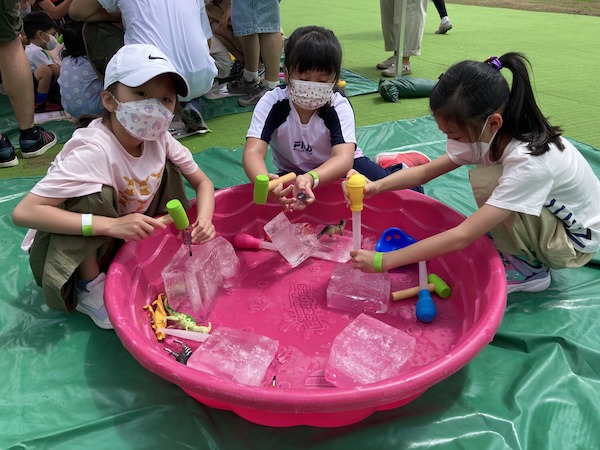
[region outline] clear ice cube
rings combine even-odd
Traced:
[[[208,243],[192,246],[192,256],[189,256],[187,245],[183,244],[166,267],[161,272],[169,304],[173,309],[193,315],[197,320],[205,320],[213,307],[213,301],[220,287],[225,287],[234,280],[239,268],[239,260],[231,244],[224,237],[218,237]]]
[[[399,371],[410,359],[413,355],[416,343],[415,338],[402,331],[371,316],[362,313],[335,337],[325,369],[325,380],[338,387],[350,387],[372,383],[392,378],[398,375]]]
[[[388,272],[378,273],[365,273],[357,269],[353,268],[351,264],[337,264],[334,269],[327,288],[327,307],[353,312],[376,313],[381,314],[387,312],[389,306],[390,296],[390,280]]]
[[[264,226],[264,230],[267,235],[280,253],[292,267],[296,267],[304,261],[314,253],[318,244],[315,233],[303,234],[301,230],[291,224],[286,215],[282,212]]]
[[[266,373],[278,350],[279,342],[266,336],[226,327],[219,327],[212,332],[209,337],[192,355],[187,362],[188,366],[207,373],[243,384],[259,386],[270,380],[263,381]]]

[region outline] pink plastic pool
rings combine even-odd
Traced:
[[[429,388],[462,368],[491,341],[501,322],[506,302],[506,286],[504,269],[495,249],[487,238],[481,238],[466,249],[428,262],[428,270],[441,276],[452,288],[452,295],[445,301],[434,295],[439,316],[430,324],[417,322],[414,311],[416,299],[392,302],[387,313],[376,317],[414,336],[418,342],[412,360],[394,378],[355,388],[334,388],[324,382],[323,373],[333,339],[357,314],[326,308],[326,288],[335,263],[312,258],[292,269],[278,253],[266,250],[239,250],[238,255],[249,271],[241,287],[219,293],[209,319],[214,327],[225,326],[261,334],[279,340],[280,348],[268,375],[277,375],[277,388],[248,386],[220,379],[185,366],[164,351],[165,342],[157,342],[143,306],[151,303],[164,289],[160,273],[181,244],[173,227],[141,242],[131,242],[124,245],[111,265],[106,286],[106,303],[111,321],[124,345],[143,366],[180,387],[195,399],[208,406],[229,410],[250,421],[269,426],[307,425],[321,427],[334,427],[355,423],[377,411],[395,408],[410,402]],[[366,201],[362,215],[363,233],[373,244],[386,228],[399,227],[418,240],[453,226],[463,219],[459,213],[431,198],[411,191],[384,193]],[[280,206],[272,203],[260,207],[252,203],[252,185],[243,185],[217,191],[214,223],[219,233],[229,239],[241,232],[264,238],[262,226],[280,212]],[[318,230],[325,224],[336,223],[345,217],[351,230],[351,214],[344,204],[339,184],[318,189],[318,201],[303,212],[289,215],[292,222],[308,222]],[[417,267],[413,265],[391,273],[392,290],[418,285]]]

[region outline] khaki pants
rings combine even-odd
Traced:
[[[532,261],[536,259],[554,269],[583,266],[593,258],[594,253],[583,253],[575,249],[566,232],[562,221],[549,212],[547,208],[543,208],[539,216],[514,212],[502,223],[490,231],[495,244],[500,251]],[[487,167],[478,167],[470,170],[469,175],[476,203],[480,207],[486,202],[497,185],[503,169],[502,165],[499,164]]]

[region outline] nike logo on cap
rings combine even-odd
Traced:
[[[156,56],[148,55],[148,59],[153,60],[157,59],[161,59],[166,61],[166,59],[162,57],[158,56]]]

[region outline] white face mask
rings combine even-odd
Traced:
[[[481,137],[483,134],[488,123],[489,117],[488,117],[476,142],[470,143],[461,142],[453,139],[447,139],[446,148],[448,155],[453,162],[460,165],[477,164],[488,154],[492,142],[496,135],[497,131],[494,133],[489,142],[482,142]]]
[[[117,120],[130,135],[144,141],[149,141],[156,140],[167,131],[172,121],[174,114],[168,109],[156,98],[145,99],[121,103],[113,97],[117,105],[115,112]]]
[[[58,41],[57,40],[54,36],[47,33],[44,33],[49,37],[49,41],[46,42],[46,49],[50,51],[54,50],[58,45]]]
[[[305,110],[316,110],[328,103],[331,99],[335,83],[312,82],[294,79],[290,79],[290,85],[288,89],[290,100],[295,103],[301,108]]]
[[[31,11],[31,5],[26,1],[20,1],[19,3],[19,7],[18,9],[20,17],[23,18],[28,15]]]

